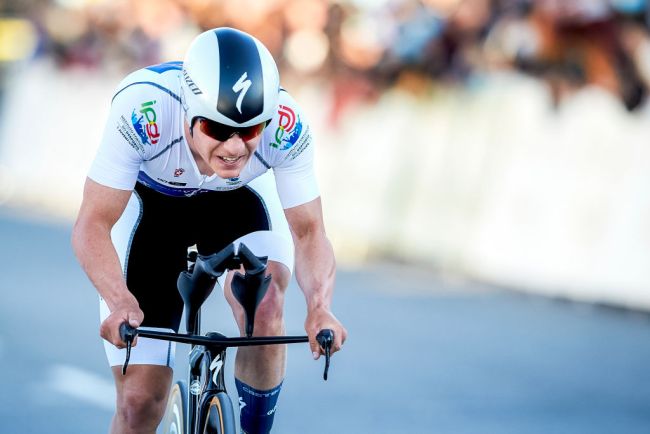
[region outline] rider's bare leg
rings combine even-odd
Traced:
[[[256,389],[267,390],[277,386],[284,378],[286,354],[286,345],[268,345],[270,346],[242,347],[237,350],[235,366],[235,374],[236,378]],[[284,335],[285,331],[283,318],[284,296],[291,277],[289,269],[281,263],[269,260],[267,270],[273,277],[267,292],[256,311],[254,327],[254,336]],[[232,294],[230,283],[232,279],[232,271],[226,279],[225,291],[226,297],[233,311],[242,335],[245,331],[245,316],[244,311]]]
[[[163,415],[172,379],[172,369],[166,366],[150,365],[130,365],[126,375],[122,376],[122,366],[116,366],[112,367],[117,392],[116,411],[112,421],[110,433],[115,434],[155,434],[156,429]]]

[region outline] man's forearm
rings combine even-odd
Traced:
[[[82,267],[101,296],[106,302],[111,311],[126,297],[132,297],[126,286],[118,256],[110,238],[110,229],[98,223],[91,223],[77,222],[73,231],[72,238],[73,249]]]
[[[324,233],[311,233],[295,240],[296,248],[296,279],[305,296],[307,303],[309,309],[320,307],[330,309],[333,292],[335,276],[335,259],[332,247]]]

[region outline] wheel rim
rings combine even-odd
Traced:
[[[174,385],[171,391],[164,417],[162,426],[164,434],[184,434],[184,415],[182,391],[178,385]]]
[[[172,404],[172,416],[169,431],[170,434],[182,434],[183,421],[182,418],[182,409],[180,408],[178,400],[175,399]]]
[[[211,400],[209,408],[208,415],[206,422],[206,426],[205,433],[212,433],[214,428],[218,429],[217,433],[224,433],[224,429],[221,405],[220,400],[216,396]],[[218,426],[215,427],[215,420],[218,421]]]

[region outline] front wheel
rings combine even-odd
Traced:
[[[160,434],[185,434],[186,432],[185,428],[187,412],[186,402],[187,392],[185,381],[177,381],[172,387],[163,419],[160,426],[161,428]]]
[[[218,392],[210,401],[206,422],[203,434],[236,434],[236,428],[232,404],[228,396],[225,392]]]

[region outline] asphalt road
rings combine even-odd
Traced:
[[[275,424],[277,433],[522,433],[650,433],[650,316],[543,298],[477,285],[445,281],[428,272],[391,265],[376,265],[357,269],[340,268],[334,309],[351,333],[344,351],[334,357],[328,383],[321,380],[322,363],[311,360],[306,345],[290,346],[288,371]],[[0,432],[7,434],[44,433],[105,433],[111,418],[114,394],[98,333],[97,295],[75,262],[69,246],[70,225],[31,221],[0,209],[0,385]],[[233,334],[236,329],[224,302],[217,293],[205,308],[206,327]],[[292,287],[287,302],[287,332],[301,334],[305,308],[298,288]],[[180,347],[176,359],[182,365],[186,347]]]

